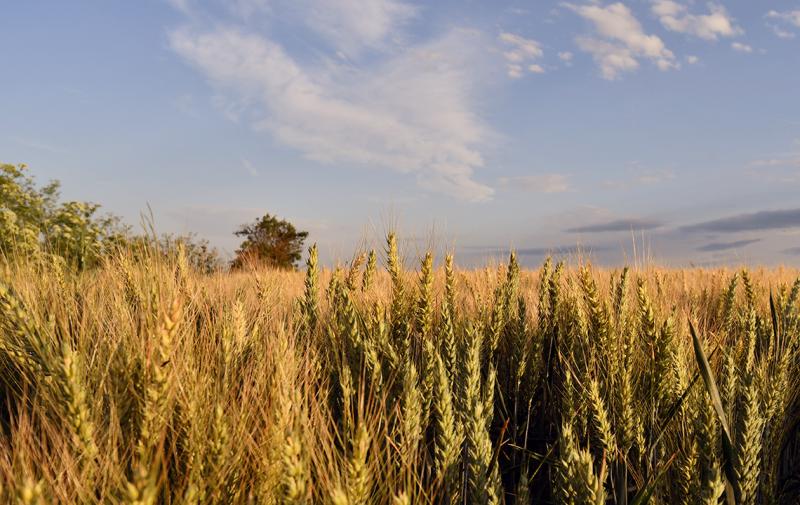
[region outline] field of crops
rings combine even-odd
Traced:
[[[259,270],[203,274],[192,271],[182,254],[118,255],[97,268],[74,274],[56,262],[15,260],[0,266],[0,471],[3,503],[232,503],[329,504],[664,503],[796,503],[800,489],[800,380],[800,283],[794,270],[600,269],[574,260],[567,265],[548,260],[536,271],[520,269],[513,253],[506,264],[475,270],[460,270],[452,258],[402,258],[392,234],[383,250],[359,256],[337,270],[320,269],[314,247],[302,271]]]

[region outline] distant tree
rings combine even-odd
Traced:
[[[297,231],[294,225],[285,220],[267,214],[251,224],[243,225],[234,235],[245,238],[232,262],[232,268],[241,268],[250,264],[262,264],[278,268],[293,269],[302,257],[303,244],[308,235],[307,231]]]
[[[179,249],[183,249],[183,254],[188,265],[199,273],[210,274],[223,268],[224,264],[217,250],[205,239],[199,238],[193,233],[178,235],[166,232],[159,237],[154,235],[140,235],[130,236],[123,245],[122,249],[127,249],[134,261],[145,261],[155,253],[166,259],[172,261],[176,260],[179,254]]]

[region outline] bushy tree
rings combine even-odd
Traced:
[[[52,181],[39,188],[25,165],[0,164],[0,256],[14,256],[31,258],[56,257],[64,263],[80,270],[97,265],[102,258],[121,249],[127,249],[135,260],[144,260],[153,253],[172,258],[176,257],[181,247],[187,264],[199,272],[210,273],[220,268],[221,262],[218,252],[205,241],[192,234],[180,235],[166,234],[159,237],[154,234],[133,235],[128,227],[122,224],[119,218],[110,214],[100,214],[100,205],[88,202],[75,201],[59,202],[59,181]]]
[[[178,235],[167,233],[159,237],[146,235],[133,236],[127,239],[127,248],[135,261],[146,262],[149,256],[156,254],[170,260],[175,260],[179,253],[179,249],[183,248],[183,253],[185,260],[189,266],[198,272],[206,274],[212,273],[222,268],[223,264],[218,251],[205,239],[199,238],[193,233]]]
[[[26,165],[0,164],[0,253],[7,255],[16,252],[25,255],[30,255],[38,252],[43,229],[43,225],[56,206],[59,186],[58,182],[52,182],[41,188],[37,187],[33,178],[28,174]]]
[[[41,187],[37,186],[26,165],[0,164],[0,254],[32,256],[51,254],[61,257],[69,264],[81,269],[94,265],[111,248],[123,244],[128,234],[128,229],[120,224],[119,218],[110,215],[98,216],[100,206],[92,203],[73,201],[59,203],[59,182],[53,181]]]
[[[61,204],[49,218],[46,223],[46,246],[49,251],[62,257],[69,263],[81,269],[94,265],[113,248],[124,246],[128,235],[128,229],[120,224],[120,219],[113,215],[95,216],[101,205],[86,202],[72,201]]]
[[[232,268],[241,268],[248,265],[255,264],[265,265],[277,268],[294,269],[302,256],[303,244],[309,233],[305,231],[299,231],[289,222],[266,213],[264,216],[250,224],[243,225],[234,235],[244,238],[232,263]]]

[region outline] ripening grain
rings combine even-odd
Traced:
[[[716,503],[728,495],[739,503],[793,503],[799,493],[800,286],[796,272],[784,270],[610,270],[546,261],[539,271],[521,270],[513,253],[507,264],[481,270],[461,271],[452,256],[423,255],[410,270],[392,234],[383,253],[368,250],[337,270],[322,269],[312,246],[304,271],[253,270],[206,275],[192,270],[179,247],[174,256],[148,255],[144,261],[124,254],[79,274],[44,260],[15,260],[4,265],[0,285],[0,377],[2,381],[0,471],[3,503],[200,503],[383,504],[594,503]],[[698,351],[709,360],[709,378],[697,364]],[[695,326],[700,348],[694,348],[688,321]],[[711,392],[719,395],[721,411],[712,404]]]

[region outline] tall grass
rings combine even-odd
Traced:
[[[798,498],[800,402],[800,282],[790,270],[610,270],[546,261],[538,272],[520,268],[515,255],[496,269],[460,270],[451,254],[438,266],[432,252],[421,257],[416,272],[403,262],[396,236],[389,235],[382,260],[373,250],[356,255],[346,268],[323,270],[312,246],[304,272],[263,270],[209,275],[194,271],[179,251],[177,257],[118,255],[96,269],[78,274],[42,260],[19,259],[4,263],[0,280],[0,501],[23,503],[323,503],[333,504],[646,503],[795,503]]]

